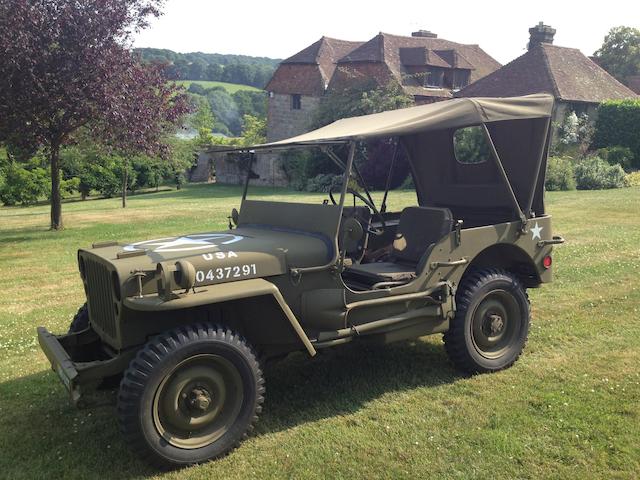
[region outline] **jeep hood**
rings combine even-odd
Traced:
[[[330,239],[323,235],[269,226],[243,226],[236,229],[218,232],[201,233],[161,238],[125,244],[116,242],[96,244],[90,249],[82,249],[78,252],[81,275],[86,276],[86,272],[92,268],[90,264],[97,263],[116,273],[124,295],[129,296],[141,293],[136,275],[142,273],[143,295],[156,292],[155,272],[158,264],[173,266],[179,261],[188,261],[195,268],[196,286],[206,285],[285,274],[289,269],[324,265],[333,258],[334,248]],[[88,283],[87,288],[99,288]]]

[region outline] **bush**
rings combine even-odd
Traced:
[[[566,157],[550,157],[548,160],[545,184],[545,189],[548,191],[557,191],[572,190],[576,188],[575,173],[573,164],[570,158]]]
[[[578,163],[575,168],[577,189],[584,190],[602,189],[619,188],[625,186],[625,171],[618,165],[610,165],[599,157],[593,156],[585,159]]]
[[[4,170],[4,181],[0,189],[0,201],[6,205],[11,206],[20,204],[23,205],[33,205],[40,199],[45,198],[49,192],[49,175],[47,170],[38,167],[30,169],[27,169],[20,165],[12,163]]]
[[[638,171],[627,174],[625,178],[625,182],[627,186],[640,186],[640,171]]]
[[[341,175],[329,174],[320,174],[308,180],[305,190],[309,192],[318,192],[327,193],[333,188],[334,191],[340,188],[342,184],[343,177]]]
[[[414,190],[415,188],[413,178],[411,174],[409,174],[402,183],[399,188],[401,190]]]
[[[291,188],[301,191],[307,190],[307,183],[322,174],[337,174],[341,173],[338,168],[326,154],[319,151],[311,150],[291,150],[281,154],[282,166]]]
[[[568,111],[563,119],[557,126],[556,134],[553,139],[552,144],[551,151],[553,155],[562,155],[574,157],[574,156],[581,157],[587,152],[591,143],[594,132],[594,127],[587,114],[582,114],[578,116],[574,111]]]
[[[598,115],[595,127],[595,132],[593,142],[593,148],[601,148],[613,146],[622,146],[630,149],[634,157],[631,166],[634,168],[640,168],[640,100],[618,100],[603,102],[598,108]]]
[[[619,165],[628,172],[631,169],[634,157],[633,152],[628,147],[618,146],[612,146],[610,147],[606,147],[598,150],[597,154],[611,165]]]

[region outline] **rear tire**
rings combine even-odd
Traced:
[[[117,409],[120,428],[131,448],[147,461],[162,468],[172,468],[204,462],[221,456],[238,446],[253,428],[261,411],[264,398],[264,379],[255,355],[244,339],[229,329],[209,324],[197,324],[179,328],[155,337],[139,352],[125,373],[120,386]]]
[[[494,372],[510,367],[520,356],[527,340],[530,321],[530,304],[525,290],[515,275],[499,269],[484,269],[468,273],[460,284],[456,294],[456,314],[450,325],[450,329],[444,335],[445,348],[452,362],[460,369],[470,373]]]

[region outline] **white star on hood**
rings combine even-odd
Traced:
[[[171,237],[134,243],[124,247],[124,251],[131,251],[143,249],[149,249],[155,252],[174,252],[200,250],[218,246],[218,243],[213,243],[217,241],[222,245],[234,243],[242,239],[242,236],[230,234],[196,234],[187,236]]]

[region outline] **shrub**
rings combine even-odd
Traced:
[[[615,165],[617,164],[623,167],[627,171],[631,170],[634,156],[632,151],[628,147],[618,146],[613,146],[607,147],[598,150],[597,154],[611,165]]]
[[[575,173],[573,165],[570,158],[564,157],[550,157],[548,161],[545,185],[546,191],[553,191],[572,190],[576,188]]]
[[[551,151],[555,155],[580,156],[584,156],[588,150],[591,143],[594,132],[594,127],[587,114],[578,115],[572,111],[568,111],[563,120],[556,126],[558,127],[553,139]]]
[[[614,146],[621,146],[629,148],[632,152],[634,157],[632,163],[633,168],[640,168],[640,100],[630,100],[624,100],[608,101],[601,104],[598,108],[598,115],[595,127],[595,132],[593,140],[593,148],[599,148]]]
[[[333,188],[334,191],[340,188],[342,184],[342,176],[333,174],[320,174],[308,180],[305,190],[309,192],[318,192],[327,193]]]
[[[6,205],[10,206],[19,204],[24,205],[30,205],[34,204],[40,199],[45,198],[49,191],[49,175],[47,170],[38,167],[29,169],[15,163],[11,163],[4,171],[4,182],[0,189],[0,201]]]
[[[625,186],[625,171],[618,165],[610,165],[599,157],[593,156],[585,159],[578,163],[575,168],[577,189],[584,190],[602,189],[619,188]]]
[[[640,186],[640,171],[638,171],[627,174],[625,178],[625,182],[627,186]]]
[[[326,154],[319,151],[301,150],[292,150],[281,154],[282,166],[291,188],[301,191],[307,189],[307,183],[322,174],[339,174],[340,170]]]
[[[399,189],[404,190],[414,190],[415,188],[413,178],[411,174],[409,174],[402,183],[399,188]]]

